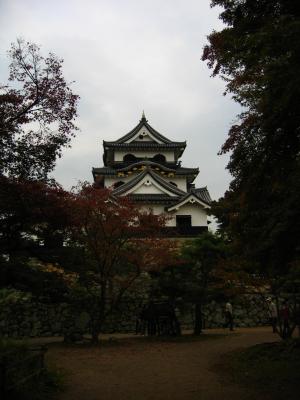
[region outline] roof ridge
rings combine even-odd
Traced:
[[[171,143],[175,142],[171,140],[166,137],[154,129],[148,122],[143,111],[142,117],[138,124],[130,131],[115,141],[111,142],[112,143],[123,143],[127,140],[131,139],[138,131],[143,126],[145,126],[155,138],[163,142],[164,143]]]

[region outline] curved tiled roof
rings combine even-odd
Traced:
[[[141,161],[134,163],[131,164],[123,168],[118,169],[118,168],[107,167],[95,168],[92,169],[93,174],[110,175],[117,175],[118,172],[123,172],[130,171],[132,168],[145,165],[146,166],[150,166],[157,167],[164,171],[168,172],[173,173],[176,175],[195,175],[199,173],[199,169],[197,168],[189,168],[185,167],[171,168],[167,167],[163,164],[157,163],[150,161],[144,160],[146,161]]]
[[[118,143],[123,143],[135,136],[135,135],[143,126],[146,127],[149,132],[156,138],[164,143],[171,143],[173,142],[161,134],[151,127],[143,113],[142,118],[138,124],[138,125],[125,135],[120,138],[115,142]]]
[[[171,197],[169,195],[159,194],[131,194],[127,196],[133,201],[136,202],[162,203],[172,205],[170,204],[177,203],[180,198],[180,197],[177,196]]]
[[[191,193],[195,194],[195,196],[199,198],[201,200],[209,205],[211,204],[212,200],[208,191],[207,187],[203,187],[201,188],[191,189]]]
[[[117,173],[118,172],[114,169],[110,167],[106,167],[94,168],[93,166],[92,171],[93,175],[97,174],[102,175],[116,175]]]
[[[152,141],[142,142],[120,143],[112,141],[103,141],[103,144],[104,148],[110,147],[112,148],[133,149],[147,149],[151,148],[160,149],[165,149],[176,148],[180,147],[185,148],[186,146],[186,142],[177,142],[163,143],[159,143]]]
[[[203,188],[195,189],[191,192],[186,193],[183,195],[179,195],[172,197],[166,194],[129,194],[128,197],[134,201],[148,203],[163,203],[168,205],[168,207],[172,207],[176,205],[181,203],[189,197],[189,196],[194,195],[207,205],[211,205],[211,199],[208,191],[206,187]]]
[[[144,114],[143,114],[141,119],[137,126],[135,126],[132,130],[122,137],[115,141],[103,141],[103,145],[109,147],[129,147],[129,145],[136,147],[155,147],[159,146],[167,148],[173,147],[186,146],[186,142],[178,142],[172,141],[161,134],[152,127],[148,122]],[[163,143],[158,143],[154,141],[133,143],[125,143],[134,137],[143,127],[145,127],[152,135],[154,138]]]
[[[176,203],[172,204],[170,208],[171,208],[174,206],[183,202],[191,196],[193,196],[193,195],[208,206],[210,206],[212,200],[211,199],[208,191],[206,187],[202,187],[204,188],[191,189],[191,191],[187,193],[179,199]]]
[[[123,172],[128,171],[135,167],[142,166],[156,167],[161,169],[167,172],[176,172],[176,170],[174,169],[169,168],[159,163],[158,163],[151,161],[146,160],[142,161],[139,161],[135,163],[133,163],[123,168],[119,169],[116,170],[119,172]]]
[[[144,171],[140,173],[128,182],[117,188],[111,192],[115,195],[120,195],[126,192],[132,188],[137,184],[148,174],[158,183],[163,187],[172,193],[181,197],[185,195],[185,192],[170,183],[161,177],[151,169],[148,166]]]

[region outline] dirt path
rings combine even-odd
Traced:
[[[50,346],[48,357],[50,363],[55,363],[66,371],[67,390],[59,396],[57,400],[228,400],[252,400],[257,398],[250,390],[222,381],[221,377],[214,371],[213,367],[219,360],[221,355],[229,351],[239,348],[246,347],[259,343],[277,340],[277,337],[270,333],[270,328],[257,328],[253,329],[240,329],[230,334],[223,330],[210,330],[209,334],[222,335],[216,338],[197,340],[183,340],[179,342],[148,340],[141,338],[121,338],[109,341],[101,347],[96,348],[90,347],[64,347],[58,344]]]

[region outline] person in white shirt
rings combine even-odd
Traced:
[[[226,321],[225,326],[228,327],[229,327],[230,331],[233,331],[233,311],[231,303],[228,301],[225,306],[225,313]]]
[[[272,299],[270,298],[268,298],[268,303],[270,319],[271,324],[273,331],[273,333],[276,333],[277,331],[278,312],[276,305]]]

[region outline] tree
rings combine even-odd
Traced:
[[[40,53],[39,46],[19,39],[16,44],[12,44],[9,54],[11,61],[9,72],[9,84],[0,86],[0,247],[1,285],[20,285],[24,289],[41,289],[42,285],[34,282],[42,281],[34,271],[28,267],[31,259],[36,256],[43,261],[56,262],[60,253],[64,253],[62,246],[67,227],[70,223],[69,209],[66,205],[70,197],[57,183],[47,177],[55,165],[56,158],[60,156],[62,148],[68,145],[77,128],[73,125],[79,96],[73,94],[62,73],[62,61],[52,54],[45,58]]]
[[[11,61],[9,73],[9,84],[0,86],[0,174],[27,179],[46,179],[48,174],[54,169],[56,158],[60,157],[62,148],[68,145],[77,128],[74,124],[74,119],[77,115],[76,110],[79,97],[72,92],[62,73],[62,65],[63,61],[51,53],[45,58],[40,53],[40,48],[35,44],[18,39],[16,44],[12,44],[9,54]]]
[[[227,26],[220,32],[214,32],[208,37],[209,45],[205,46],[202,58],[213,71],[213,75],[221,75],[227,83],[226,92],[232,94],[234,99],[243,106],[243,111],[239,116],[239,121],[231,127],[227,140],[223,146],[221,153],[231,152],[228,168],[233,177],[229,190],[215,205],[214,212],[218,218],[222,229],[231,240],[236,251],[252,265],[252,269],[274,278],[285,275],[299,258],[300,241],[300,211],[299,207],[300,195],[300,115],[298,106],[300,98],[300,80],[298,71],[300,66],[300,8],[293,0],[276,0],[272,2],[265,0],[213,0],[210,4],[224,7],[220,17]]]
[[[218,297],[220,293],[233,294],[232,286],[233,278],[226,264],[227,247],[225,241],[219,236],[207,232],[198,237],[183,244],[180,250],[180,263],[177,265],[171,265],[166,269],[162,270],[158,275],[158,287],[160,292],[168,296],[169,300],[174,304],[180,299],[185,303],[193,304],[195,317],[194,334],[197,335],[201,334],[203,327],[203,306],[212,299]],[[235,281],[237,277],[235,273],[234,277]]]
[[[114,198],[109,190],[94,187],[87,184],[82,184],[74,195],[72,210],[74,216],[73,233],[73,240],[84,249],[85,261],[83,267],[79,273],[81,290],[92,311],[92,317],[91,330],[93,342],[97,344],[99,334],[107,317],[117,308],[123,297],[143,271],[149,271],[155,269],[161,269],[164,265],[172,260],[173,245],[171,241],[160,237],[160,232],[166,221],[166,217],[162,215],[155,215],[151,212],[143,211],[130,202],[127,197]]]
[[[72,221],[71,207],[70,207],[72,196],[55,183],[19,180],[9,178],[2,176],[0,180],[0,197],[1,213],[0,236],[0,286],[13,286],[19,289],[32,292],[36,295],[46,297],[46,289],[51,288],[51,300],[56,301],[63,298],[65,289],[61,279],[55,279],[56,272],[51,276],[46,273],[47,279],[33,264],[57,263],[68,268],[66,258],[71,251],[62,245],[67,239]],[[53,284],[49,285],[51,280]],[[35,258],[36,262],[32,263]]]

